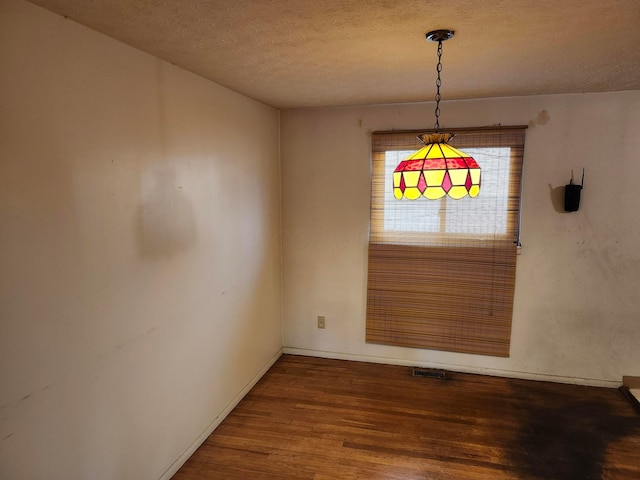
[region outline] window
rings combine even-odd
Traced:
[[[517,246],[519,241],[519,216],[522,164],[525,127],[458,131],[450,143],[473,156],[482,168],[481,190],[477,198],[429,200],[425,198],[396,200],[393,195],[391,174],[400,161],[422,146],[415,133],[374,133],[372,147],[373,169],[366,336],[367,342],[501,356],[508,356],[511,327]]]

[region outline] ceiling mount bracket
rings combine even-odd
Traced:
[[[433,42],[440,42],[445,41],[450,39],[454,36],[455,32],[453,30],[439,29],[441,30],[436,30],[426,33],[426,40]]]

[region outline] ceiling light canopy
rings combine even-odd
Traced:
[[[393,174],[393,190],[395,198],[399,200],[403,198],[414,200],[422,196],[433,200],[441,198],[447,195],[455,200],[466,196],[475,197],[479,194],[481,170],[476,161],[469,155],[447,144],[454,134],[439,132],[440,101],[442,43],[455,35],[453,30],[437,30],[426,33],[426,40],[438,43],[438,62],[437,66],[435,122],[434,129],[436,133],[419,135],[418,137],[425,146],[404,160],[397,166]]]

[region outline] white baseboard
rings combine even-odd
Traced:
[[[283,350],[281,348],[270,360],[249,382],[223,410],[205,429],[167,470],[161,476],[158,480],[170,480],[199,447],[220,424],[254,386],[283,354]]]
[[[445,369],[454,372],[478,374],[493,376],[560,383],[613,388],[618,388],[622,382],[598,379],[573,377],[505,370],[479,367],[473,367],[432,362],[417,362],[413,360],[336,352],[284,347],[282,352],[287,354],[356,361],[416,367]]]

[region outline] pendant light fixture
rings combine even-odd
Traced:
[[[414,200],[422,196],[432,200],[439,199],[447,195],[454,199],[460,199],[466,196],[475,197],[479,194],[481,169],[475,160],[469,155],[449,145],[449,141],[454,135],[450,133],[440,133],[439,129],[441,72],[442,43],[455,35],[453,30],[435,30],[426,34],[426,40],[438,43],[437,53],[438,57],[435,102],[436,100],[434,133],[418,135],[418,139],[424,144],[422,148],[408,157],[399,164],[393,174],[393,190],[395,198],[399,200],[403,198]]]

